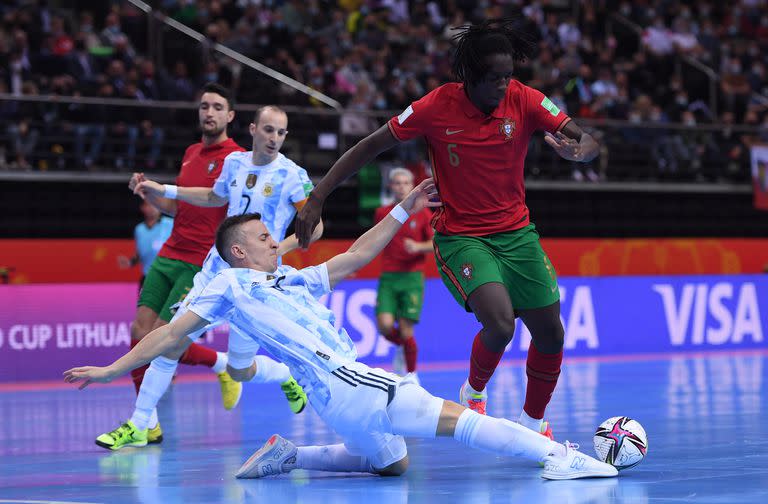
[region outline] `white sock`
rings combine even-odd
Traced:
[[[315,470],[341,472],[361,472],[374,473],[374,468],[366,457],[352,455],[348,452],[343,444],[335,444],[337,445],[317,446],[309,446],[299,447],[296,459],[296,468],[311,470]]]
[[[544,419],[535,419],[531,417],[523,410],[520,415],[518,422],[520,424],[540,434],[540,429]]]
[[[216,352],[217,356],[217,359],[215,363],[211,368],[214,373],[219,374],[225,371],[227,366],[228,360],[227,354],[222,352]]]
[[[289,369],[285,364],[279,363],[268,357],[263,355],[257,355],[253,358],[256,365],[256,373],[250,381],[252,383],[283,383],[291,378],[291,375]]]
[[[169,387],[175,371],[178,365],[177,361],[160,356],[153,360],[145,373],[144,377],[135,405],[135,409],[133,414],[131,420],[138,429],[147,429],[152,421],[155,408],[160,399]],[[157,422],[157,417],[155,412],[154,419],[155,426]]]
[[[561,453],[563,446],[510,420],[481,415],[467,408],[459,417],[454,434],[455,439],[469,446],[502,455],[511,456],[518,456],[533,460],[539,461],[552,452]]]
[[[481,391],[479,391],[474,389],[471,385],[467,379],[465,386],[468,392],[472,394],[482,395],[483,393],[482,389]]]

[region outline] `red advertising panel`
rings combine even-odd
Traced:
[[[763,272],[768,260],[768,239],[544,239],[541,243],[561,276],[673,275],[684,274],[746,274]],[[134,251],[132,239],[88,240],[83,239],[63,240],[36,239],[32,240],[0,240],[0,277],[6,276],[9,283],[65,283],[137,281],[140,276],[139,267],[121,271],[116,260],[119,255],[132,256]],[[295,251],[284,257],[284,262],[298,268],[320,263],[345,250],[351,245],[352,240],[321,240],[313,245],[308,252]],[[380,271],[380,261],[376,260],[357,274],[357,278],[377,278]],[[434,261],[429,260],[425,271],[428,277],[438,277]]]

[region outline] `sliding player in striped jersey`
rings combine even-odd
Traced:
[[[169,325],[154,331],[130,352],[107,367],[77,367],[64,372],[65,382],[83,381],[81,389],[93,382],[107,382],[175,347],[212,322],[224,318],[285,362],[308,393],[311,405],[322,419],[341,436],[343,444],[299,447],[275,434],[257,451],[235,473],[238,478],[258,478],[303,469],[369,473],[392,476],[403,474],[409,463],[404,436],[423,437],[450,436],[467,445],[501,455],[522,457],[545,462],[542,478],[563,479],[617,476],[616,468],[577,451],[575,445],[557,443],[509,420],[484,416],[458,404],[431,395],[411,378],[405,378],[356,362],[356,347],[344,329],[336,329],[333,313],[317,300],[342,280],[366,265],[382,250],[411,215],[430,205],[438,205],[434,184],[430,178],[419,185],[379,223],[359,238],[348,250],[325,263],[300,270],[278,265],[277,244],[256,213],[226,218],[217,232],[216,245],[220,254],[232,267],[221,271],[189,306],[189,311]],[[257,372],[252,349],[230,343],[228,371],[234,379],[247,381]]]

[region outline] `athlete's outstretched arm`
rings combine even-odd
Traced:
[[[294,233],[280,242],[278,249],[278,255],[281,256],[299,248],[299,243],[296,234]],[[324,230],[323,220],[320,220],[312,233],[310,244],[315,242],[321,238]]]
[[[173,217],[176,215],[177,207],[176,201],[160,196],[153,194],[145,194],[142,197],[148,202],[162,213]],[[128,186],[130,191],[134,192],[138,184],[147,180],[143,173],[138,173],[134,172],[130,180]]]
[[[370,262],[391,240],[403,224],[392,215],[399,211],[405,211],[408,216],[412,215],[426,207],[434,207],[442,205],[440,201],[436,201],[437,191],[432,179],[426,179],[417,186],[383,219],[354,242],[347,251],[330,259],[327,263],[330,285],[334,286],[344,278],[355,272]]]
[[[196,206],[205,207],[218,207],[226,205],[229,199],[217,195],[212,188],[206,187],[180,187],[172,186],[176,188],[176,194],[174,199],[180,200]],[[145,198],[154,197],[163,197],[168,198],[165,185],[159,183],[151,180],[146,180],[137,184],[133,192]]]
[[[300,246],[306,249],[309,245],[312,232],[320,219],[325,200],[332,191],[345,180],[357,172],[368,162],[382,152],[391,148],[400,142],[392,135],[387,123],[373,133],[363,139],[341,156],[310,194],[307,203],[300,211],[296,220],[296,234]]]
[[[573,120],[567,122],[563,128],[555,134],[545,133],[545,140],[562,158],[573,161],[582,162],[588,162],[593,160],[599,153],[599,145],[593,137],[581,129]]]
[[[83,381],[79,388],[82,389],[94,382],[109,383],[115,378],[147,363],[179,345],[187,335],[206,326],[209,322],[190,311],[171,323],[160,327],[151,332],[126,354],[108,366],[102,367],[86,366],[73,368],[64,372],[64,380],[69,383]]]

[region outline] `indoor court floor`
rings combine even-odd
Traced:
[[[82,392],[62,383],[41,388],[0,384],[0,502],[164,503],[243,502],[386,504],[443,503],[556,503],[561,504],[627,502],[768,503],[768,391],[768,352],[621,358],[594,360],[566,360],[558,388],[547,412],[557,439],[581,443],[583,451],[592,454],[592,435],[597,425],[610,416],[625,415],[641,421],[649,436],[648,456],[640,465],[608,480],[544,481],[536,464],[525,460],[504,458],[472,450],[450,439],[408,440],[412,468],[401,478],[298,471],[280,477],[257,480],[235,480],[234,471],[274,432],[301,444],[330,444],[338,440],[311,410],[292,416],[278,387],[246,384],[241,405],[229,413],[220,406],[218,384],[208,377],[183,376],[161,402],[159,412],[166,439],[161,445],[108,452],[94,445],[94,438],[130,415],[135,394],[128,382],[92,386]],[[489,414],[516,419],[521,408],[526,372],[521,362],[508,362],[498,370],[490,385]],[[429,367],[420,372],[421,383],[434,394],[454,399],[467,371],[460,364]]]

